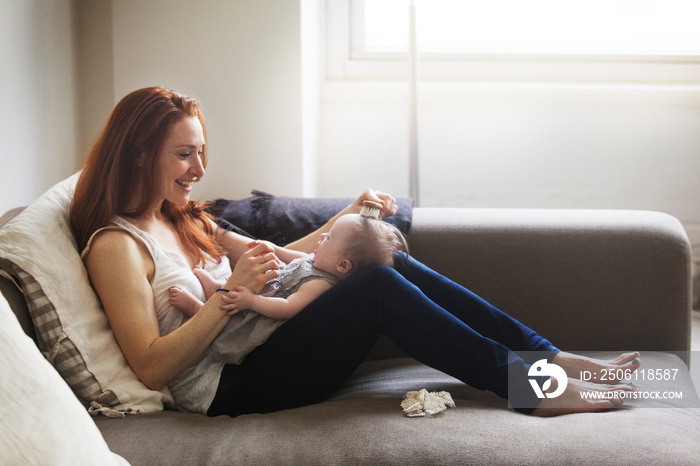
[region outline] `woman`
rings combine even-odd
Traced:
[[[204,297],[191,269],[198,264],[219,278],[231,274],[224,288],[232,289],[241,284],[255,293],[278,274],[279,262],[271,247],[263,243],[248,249],[249,239],[217,229],[211,218],[190,197],[193,183],[203,178],[207,161],[206,128],[199,105],[193,99],[162,88],[145,88],[127,95],[116,107],[85,161],[70,211],[71,224],[92,283],[102,303],[118,343],[132,369],[144,384],[155,391],[167,385],[180,409],[214,415],[273,411],[321,401],[359,365],[383,333],[408,354],[473,386],[508,397],[508,373],[517,374],[520,402],[535,403],[519,410],[539,416],[607,409],[621,403],[619,393],[635,387],[588,384],[576,379],[581,370],[596,372],[603,368],[634,370],[640,365],[636,353],[624,354],[612,361],[593,360],[558,351],[551,343],[453,282],[417,262],[394,269],[382,266],[363,271],[328,291],[286,323],[239,365],[224,365],[207,356],[208,347],[230,318],[220,307],[228,298],[220,290],[189,320],[169,304],[169,287],[189,282],[190,291]],[[530,365],[543,358],[562,367],[570,378],[563,395],[538,401],[526,378]],[[369,190],[317,231],[286,247],[309,253],[340,216],[360,211],[364,199],[382,203],[381,218],[396,214],[396,202],[390,195]],[[581,390],[597,391],[599,399],[582,399]],[[508,351],[537,352],[526,361]]]

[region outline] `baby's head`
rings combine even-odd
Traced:
[[[345,279],[357,272],[376,265],[382,265],[393,266],[395,253],[400,251],[408,253],[408,246],[401,232],[394,226],[381,220],[361,216],[356,213],[343,216],[337,220],[329,233],[324,234],[315,252],[314,263],[315,267],[341,279]]]

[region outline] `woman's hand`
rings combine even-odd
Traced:
[[[247,288],[252,292],[257,294],[265,285],[268,281],[279,276],[280,261],[274,253],[274,249],[270,244],[262,242],[251,242],[249,250],[242,254],[236,263],[231,275],[226,284],[226,288],[230,289],[234,289],[237,285],[241,285]]]
[[[366,189],[353,203],[345,208],[334,216],[325,224],[320,228],[304,237],[286,245],[287,249],[311,253],[316,247],[323,234],[329,232],[337,219],[344,215],[353,213],[359,214],[363,206],[363,202],[368,200],[382,204],[379,217],[381,219],[395,215],[399,209],[395,199],[391,195],[370,189]]]
[[[367,188],[350,207],[353,213],[359,213],[363,206],[363,202],[368,200],[382,204],[379,217],[381,219],[395,215],[399,209],[395,199],[391,195]]]

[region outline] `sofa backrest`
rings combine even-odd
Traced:
[[[26,334],[36,341],[36,335],[34,329],[23,295],[12,281],[4,277],[0,277],[0,291],[10,305],[12,310],[16,316],[23,329]]]
[[[690,347],[691,298],[690,243],[680,221],[665,213],[630,210],[421,208],[414,209],[409,246],[414,257],[446,276],[463,285],[498,308],[544,336],[561,349],[569,351],[661,351],[688,352]]]
[[[25,333],[32,338],[36,343],[36,334],[22,293],[14,282],[10,279],[0,275],[0,291],[10,305],[20,324]],[[7,212],[0,216],[0,229],[13,218],[21,213],[25,207],[18,207]]]

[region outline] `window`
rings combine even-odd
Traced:
[[[700,15],[700,1],[693,0],[414,0],[416,8],[416,26],[421,78],[428,79],[575,81],[698,82],[700,78],[700,28],[695,25]],[[406,67],[409,31],[409,0],[328,0],[327,5],[328,76],[332,79],[403,79],[407,73]]]

